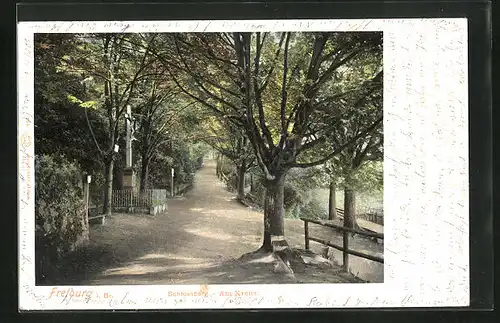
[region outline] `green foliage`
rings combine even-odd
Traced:
[[[316,199],[314,195],[314,189],[321,187],[322,183],[320,180],[321,178],[318,174],[317,170],[313,168],[307,169],[293,169],[289,172],[285,186],[285,206],[286,216],[292,218],[298,218],[302,216],[306,216],[312,218],[325,218],[326,216],[325,210],[322,207],[321,202]]]
[[[331,176],[325,176],[324,168],[310,168],[306,169],[292,169],[287,176],[284,189],[285,197],[284,202],[286,218],[298,218],[302,216],[311,218],[324,219],[328,218],[328,210],[329,192],[328,187]],[[383,204],[383,162],[369,162],[360,167],[352,177],[352,182],[357,192],[357,209],[359,213],[374,212],[382,212]],[[265,192],[264,179],[261,171],[257,168],[252,171],[256,174],[254,177],[254,190],[251,194],[252,201],[263,208]],[[344,177],[339,175],[336,179],[337,185],[336,199],[338,208],[343,208],[344,194],[343,190],[344,182]]]
[[[323,206],[321,202],[316,199],[311,199],[313,200],[308,201],[300,210],[299,212],[295,212],[291,217],[299,218],[300,217],[305,217],[315,219],[327,219],[328,215],[327,211]]]
[[[320,187],[320,182],[315,180],[314,169],[292,169],[287,176],[284,189],[284,200],[285,216],[288,218],[298,218],[306,215],[315,218],[324,218],[326,213],[321,204],[321,201],[317,201],[314,197],[314,189]],[[252,201],[262,207],[264,206],[265,190],[264,177],[260,169],[256,168],[252,171],[255,173],[254,178],[254,190],[251,194]]]
[[[170,186],[170,175],[171,167],[173,167],[175,172],[174,181],[175,185],[184,184],[189,184],[193,182],[194,178],[194,174],[201,166],[202,161],[208,149],[203,143],[195,143],[195,144],[188,142],[183,143],[177,142],[169,150],[159,152],[155,158],[151,160],[150,167],[150,180],[151,186],[161,188]]]
[[[223,171],[230,176],[232,187],[237,184],[233,165],[243,161],[248,165],[259,162],[260,170],[254,170],[256,200],[263,201],[264,193],[263,170],[269,174],[287,170],[284,205],[288,216],[307,214],[323,216],[311,195],[311,189],[326,184],[335,179],[340,187],[350,178],[349,184],[360,190],[380,190],[382,186],[382,127],[360,138],[352,150],[346,150],[330,163],[322,159],[351,139],[382,115],[382,82],[374,82],[382,67],[382,33],[295,33],[233,33],[127,34],[55,34],[35,36],[35,100],[36,154],[61,153],[80,164],[84,170],[94,176],[95,184],[102,185],[103,162],[111,160],[115,143],[124,148],[124,113],[129,104],[136,122],[133,147],[135,165],[144,170],[149,169],[149,187],[165,187],[169,185],[170,167],[175,168],[175,184],[190,183],[209,148],[202,140],[232,161],[223,165]],[[122,148],[114,161],[115,182],[124,165]],[[245,41],[251,53],[237,46]],[[305,170],[311,163],[319,166]],[[242,57],[244,51],[249,57]]]
[[[96,109],[97,107],[97,101],[87,101],[85,102],[81,100],[70,94],[68,94],[67,97],[70,102],[78,105],[83,108],[89,108]]]
[[[154,199],[152,201],[152,206],[156,206],[164,204],[165,202],[164,200]]]
[[[75,35],[65,34],[35,34],[35,99],[34,103],[35,133],[35,151],[36,155],[51,154],[64,154],[68,159],[77,161],[84,171],[90,173],[94,176],[101,171],[102,163],[96,156],[98,153],[89,131],[85,115],[81,105],[88,108],[93,107],[95,101],[84,102],[78,98],[84,97],[84,88],[81,83],[81,76],[66,70],[57,72],[58,68],[65,53],[72,52],[78,47],[79,42]],[[106,134],[106,125],[105,120],[95,109],[88,109],[87,114],[97,140],[104,141]]]
[[[366,190],[362,191],[356,192],[356,210],[358,214],[369,213],[376,213],[383,214],[383,191],[379,190]],[[329,203],[329,188],[317,188],[311,192],[314,197],[313,202],[319,204],[322,211],[319,213],[325,214],[325,218],[327,218]],[[344,192],[342,188],[338,188],[336,192],[336,202],[337,208],[344,209]]]
[[[210,152],[210,146],[202,142],[196,142],[198,143],[194,143],[189,146],[189,151],[190,157],[192,160],[196,160],[199,165],[200,159],[201,158],[202,158]]]
[[[180,146],[175,149],[172,156],[174,161],[173,166],[175,170],[176,174],[174,180],[177,183],[189,183],[193,181],[193,176],[195,172],[198,168],[198,163],[197,159],[190,152],[189,147],[184,146]]]
[[[77,164],[70,162],[63,157],[57,156],[44,155],[35,157],[35,169],[36,183],[35,192],[36,196],[35,203],[36,233],[38,247],[50,258],[56,258],[72,250],[83,241],[89,238],[85,220],[85,207],[83,199],[82,182],[82,174]]]
[[[353,177],[354,186],[361,192],[374,191],[383,191],[383,163],[379,161],[380,162],[370,162],[363,165],[356,171]]]

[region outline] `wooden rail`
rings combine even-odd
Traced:
[[[320,225],[337,229],[342,231],[346,231],[369,237],[377,238],[380,239],[384,239],[384,235],[380,233],[368,231],[359,230],[337,225],[324,220],[320,220],[304,218],[301,218],[302,221],[305,221]]]
[[[89,215],[88,220],[100,219],[104,219],[105,217],[105,215],[103,214],[100,215],[90,216]]]
[[[300,218],[304,223],[305,244],[305,248],[309,250],[309,241],[314,241],[322,244],[328,246],[332,247],[343,252],[343,267],[345,271],[348,271],[349,263],[349,254],[367,259],[381,263],[384,263],[384,259],[380,257],[363,253],[355,250],[349,249],[349,233],[355,233],[364,236],[371,237],[379,239],[384,239],[384,235],[379,233],[373,232],[368,232],[337,225],[333,224],[328,221],[304,218]],[[315,237],[310,236],[309,231],[309,223],[317,224],[322,226],[334,228],[343,232],[343,245],[339,246],[331,241],[329,241]]]
[[[358,214],[356,215],[357,219],[360,219],[375,223],[376,224],[380,225],[384,225],[384,217],[382,214],[372,213],[366,213],[362,214]],[[344,214],[344,210],[339,208],[336,208],[336,212],[339,218],[343,220]]]
[[[100,223],[103,224],[105,223],[106,215],[106,214],[101,213],[103,208],[102,206],[92,205],[89,204],[88,206],[87,213],[87,219],[89,222],[98,219],[100,219]]]

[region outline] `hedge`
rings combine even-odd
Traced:
[[[83,196],[83,177],[78,165],[60,156],[43,155],[35,157],[35,203],[37,260],[43,268],[43,262],[49,262],[59,258],[88,240],[88,225],[86,220]]]

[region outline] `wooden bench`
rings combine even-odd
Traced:
[[[369,221],[362,219],[356,218],[357,222],[360,228],[361,228],[367,231],[383,234],[383,226],[379,224]],[[344,210],[342,209],[338,209],[337,207],[337,214],[339,219],[343,221],[344,215]]]
[[[97,219],[101,219],[101,224],[104,224],[105,222],[105,215],[103,214],[98,214],[99,210],[99,208],[95,206],[90,206],[88,209],[88,218],[87,216],[88,221],[94,220]],[[91,215],[91,213],[95,213],[95,215]],[[91,212],[91,211],[95,211],[96,212]]]

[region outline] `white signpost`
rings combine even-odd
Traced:
[[[170,182],[171,197],[175,196],[174,195],[174,169],[175,168],[171,167],[171,184]]]

